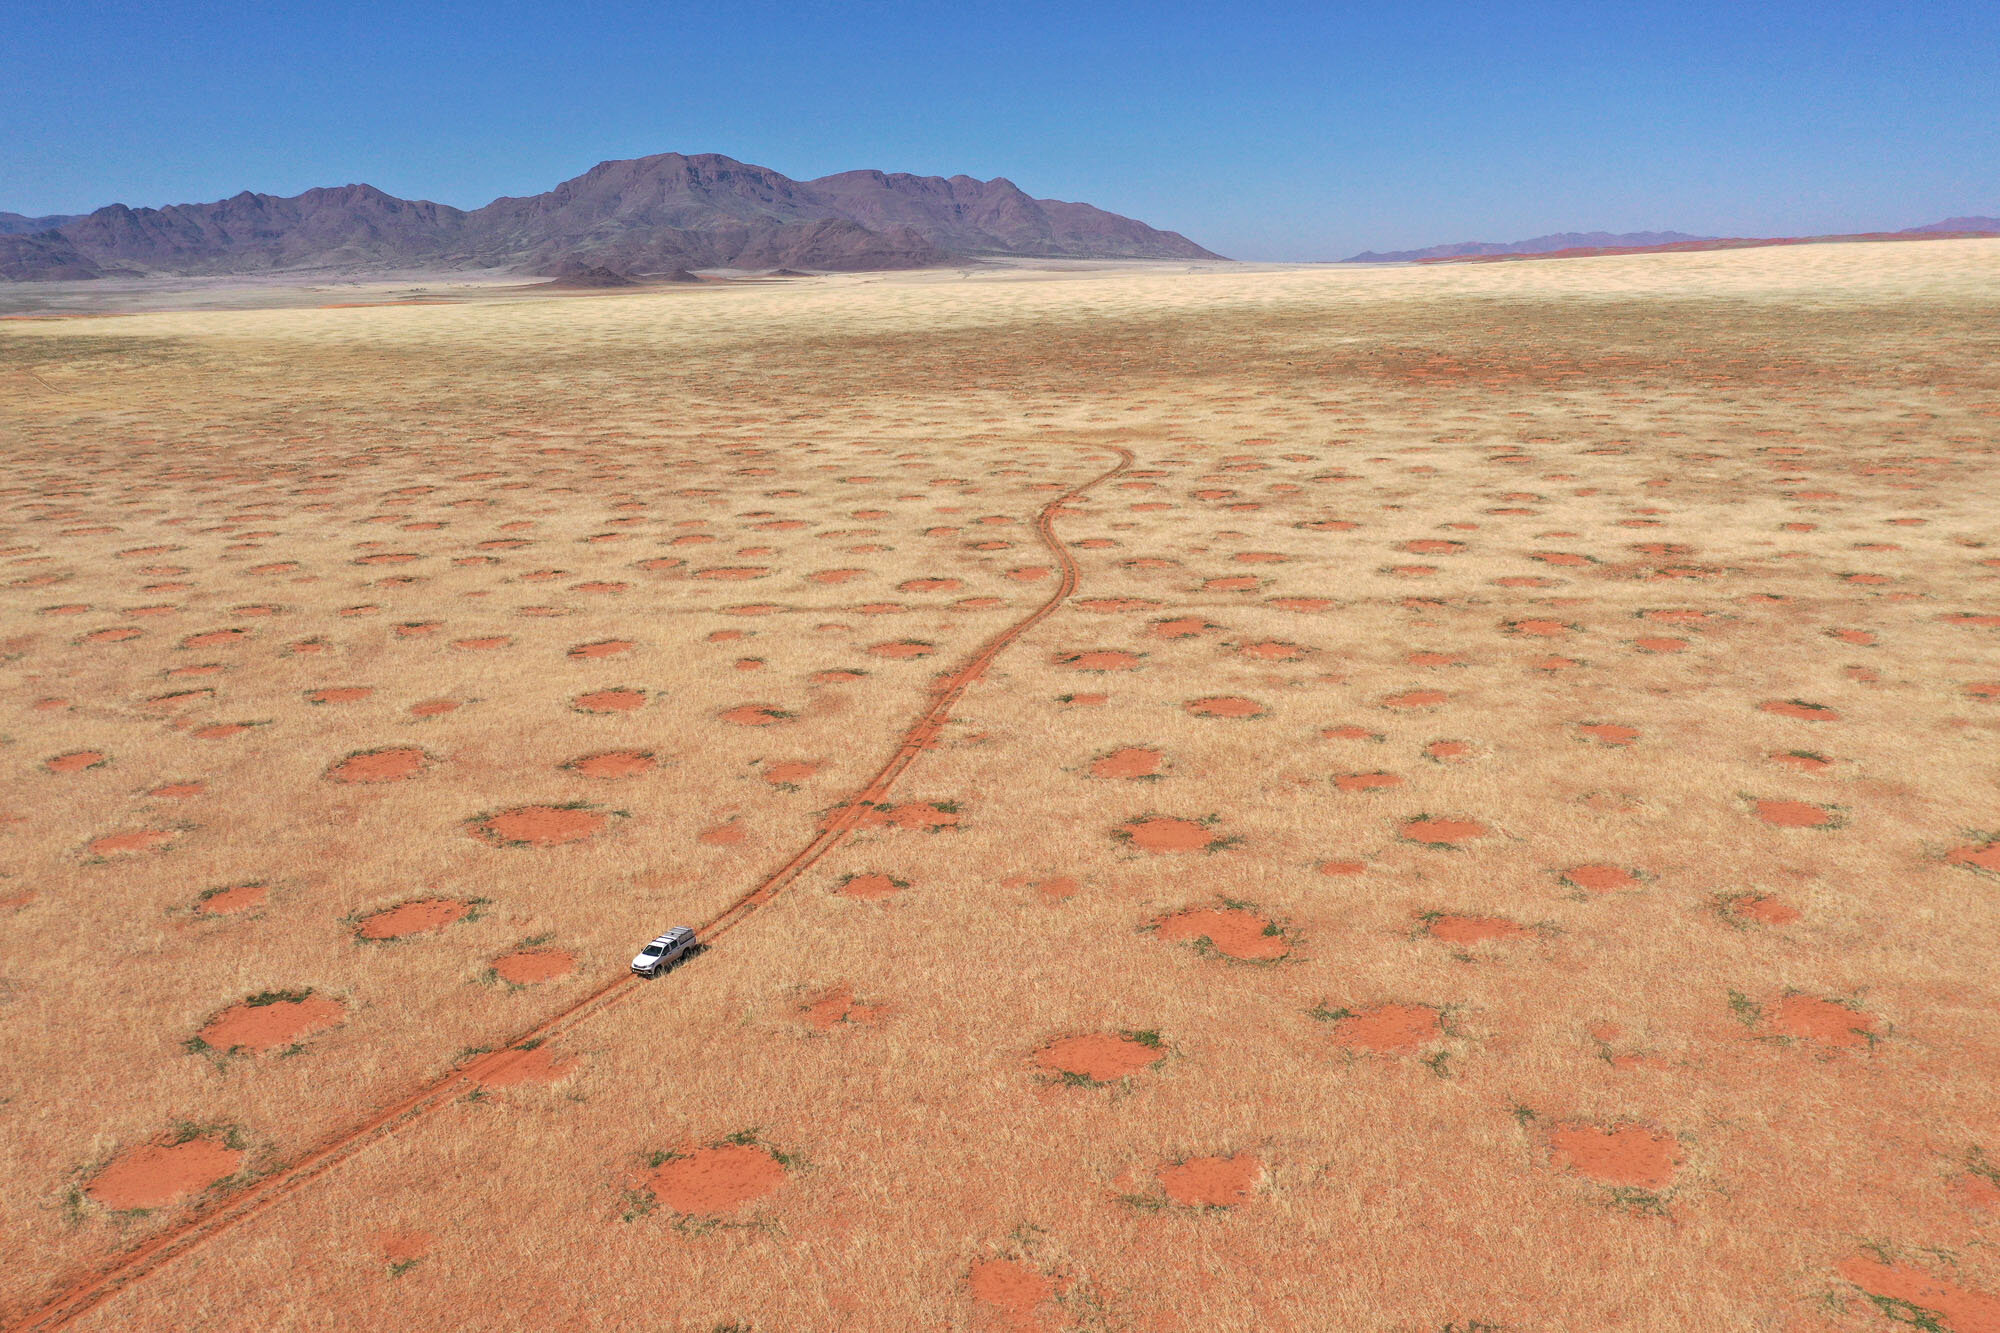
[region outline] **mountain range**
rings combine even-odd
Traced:
[[[926,267],[991,256],[1099,259],[1220,259],[1186,237],[1081,203],[1032,198],[1009,180],[854,171],[803,181],[720,155],[668,153],[603,163],[541,195],[501,198],[475,210],[401,199],[364,184],[314,189],[289,198],[246,192],[218,202],[139,209],[116,203],[80,216],[29,217],[0,212],[0,278],[23,281],[125,276],[260,273],[290,270],[498,269],[559,275],[591,268],[636,277],[710,268],[851,270]]]
[[[1876,239],[2000,235],[2000,217],[1960,217],[1893,232],[1878,232],[1859,235],[1770,238],[1725,238],[1672,232],[1605,233],[1556,233],[1508,243],[1463,242],[1410,250],[1387,252],[1364,252],[1338,262],[1349,263],[1430,262],[1530,255],[1625,253],[1661,250],[1738,248],[1819,240]]]

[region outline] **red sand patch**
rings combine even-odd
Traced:
[[[409,710],[410,714],[417,717],[431,717],[444,715],[454,711],[461,706],[460,701],[448,699],[431,699],[414,704]]]
[[[1116,1034],[1098,1033],[1061,1039],[1049,1044],[1035,1054],[1035,1065],[1047,1072],[1086,1078],[1096,1083],[1109,1083],[1128,1077],[1159,1062],[1166,1054],[1157,1047]]]
[[[1450,762],[1461,762],[1474,756],[1475,748],[1470,742],[1455,740],[1440,740],[1429,743],[1425,748],[1425,754],[1430,758],[1441,763]]]
[[[856,1002],[851,987],[841,986],[799,1007],[799,1017],[806,1025],[819,1031],[829,1031],[840,1025],[874,1026],[889,1012],[890,1006],[883,1004],[866,1004]]]
[[[1191,701],[1185,705],[1186,711],[1195,716],[1241,719],[1263,716],[1264,707],[1253,700],[1238,696],[1216,696]]]
[[[619,750],[599,753],[581,757],[568,762],[564,767],[584,777],[603,780],[631,778],[651,771],[658,766],[657,758],[650,752],[634,750]]]
[[[1640,736],[1638,728],[1617,724],[1591,723],[1578,725],[1579,733],[1607,746],[1618,747],[1629,745]]]
[[[959,811],[941,808],[941,803],[925,802],[910,802],[889,807],[871,806],[856,821],[857,828],[890,827],[901,829],[933,831],[958,826],[961,817]]]
[[[1889,1264],[1871,1256],[1858,1255],[1841,1262],[1836,1268],[1841,1277],[1873,1296],[1888,1301],[1902,1302],[1937,1316],[1951,1333],[2000,1333],[2000,1298],[1964,1288],[1907,1264]]]
[[[393,1265],[409,1265],[427,1256],[434,1245],[434,1238],[426,1233],[411,1230],[389,1229],[376,1232],[370,1241],[371,1249],[385,1263]]]
[[[2000,874],[2000,841],[1993,841],[1980,844],[1971,844],[1953,849],[1945,854],[1945,861],[1949,864],[1957,865],[1989,873]]]
[[[264,904],[268,895],[268,887],[260,883],[251,883],[224,888],[201,899],[196,910],[202,914],[215,915],[232,915],[251,910]]]
[[[1262,1162],[1254,1155],[1245,1153],[1231,1156],[1196,1157],[1160,1169],[1159,1180],[1168,1197],[1176,1203],[1191,1207],[1230,1207],[1245,1202],[1263,1174]]]
[[[360,922],[356,932],[361,938],[371,940],[393,940],[416,934],[439,931],[471,914],[473,904],[458,900],[434,899],[405,903],[370,915]]]
[[[500,957],[493,962],[492,969],[499,978],[511,984],[524,986],[554,980],[570,974],[574,970],[575,958],[569,951],[556,948],[534,948],[520,950]]]
[[[936,645],[928,643],[908,640],[878,643],[864,650],[871,655],[887,659],[907,659],[927,656],[936,652]]]
[[[1428,919],[1425,932],[1431,937],[1448,943],[1466,945],[1498,940],[1518,938],[1532,934],[1528,928],[1506,918],[1484,916],[1438,915]]]
[[[1379,702],[1380,706],[1388,708],[1420,708],[1437,706],[1447,701],[1448,695],[1442,690],[1420,689],[1383,697]]]
[[[1159,775],[1165,758],[1159,750],[1146,747],[1125,747],[1095,759],[1088,767],[1089,774],[1094,777],[1108,779],[1153,777]]]
[[[1763,894],[1747,893],[1732,896],[1724,900],[1724,907],[1731,916],[1767,925],[1788,925],[1801,919],[1801,914],[1796,908],[1773,896]]]
[[[509,846],[552,847],[589,839],[602,831],[609,823],[609,814],[581,807],[548,805],[529,805],[514,808],[474,821],[470,828],[472,834],[491,844]]]
[[[49,758],[44,763],[44,768],[51,773],[60,774],[77,773],[105,765],[109,762],[109,756],[103,752],[94,750],[81,750]]]
[[[1176,853],[1206,851],[1217,841],[1208,826],[1198,821],[1166,816],[1152,816],[1124,824],[1120,830],[1133,846],[1143,851],[1157,853]]]
[[[1767,1015],[1767,1026],[1772,1033],[1840,1048],[1855,1048],[1868,1046],[1874,1031],[1873,1021],[1866,1015],[1839,1002],[1801,993],[1791,993],[1780,999]]]
[[[674,1158],[652,1171],[646,1181],[661,1204],[674,1212],[698,1216],[713,1216],[732,1212],[774,1190],[784,1180],[784,1167],[767,1149],[751,1144],[723,1143]]]
[[[362,784],[383,783],[408,779],[422,771],[431,760],[425,751],[415,747],[391,747],[352,755],[338,762],[327,770],[325,776],[328,781],[346,784]]]
[[[1095,650],[1057,657],[1057,664],[1081,671],[1105,672],[1112,671],[1127,671],[1137,669],[1141,660],[1140,655],[1132,652],[1113,650]]]
[[[989,1259],[974,1262],[968,1276],[968,1286],[975,1303],[992,1308],[1012,1330],[1030,1330],[1042,1327],[1036,1311],[1052,1299],[1055,1289],[1046,1276],[1022,1263],[1006,1259]]]
[[[1169,916],[1158,923],[1157,932],[1160,938],[1178,942],[1195,942],[1206,938],[1216,951],[1228,957],[1248,961],[1267,961],[1283,957],[1289,950],[1289,943],[1282,934],[1269,933],[1272,923],[1265,917],[1253,911],[1237,908],[1190,908]]]
[[[1651,1190],[1667,1187],[1681,1168],[1685,1156],[1674,1135],[1639,1125],[1623,1125],[1607,1128],[1582,1124],[1562,1124],[1551,1131],[1549,1143],[1554,1160],[1574,1172],[1604,1184]]]
[[[837,886],[837,891],[844,896],[869,901],[885,899],[898,893],[908,886],[906,882],[880,872],[871,872],[850,876]]]
[[[1829,808],[1794,800],[1760,799],[1754,802],[1754,813],[1763,822],[1779,827],[1796,828],[1824,828],[1836,826],[1840,821],[1838,814]]]
[[[453,649],[463,651],[491,651],[509,646],[512,641],[510,636],[489,636],[457,640],[451,645]]]
[[[1606,893],[1637,887],[1642,878],[1630,868],[1608,864],[1592,863],[1571,867],[1561,873],[1561,879],[1577,888],[1595,893]]]
[[[258,1004],[245,1001],[232,1006],[213,1018],[198,1033],[201,1040],[217,1050],[227,1052],[245,1051],[256,1054],[275,1048],[286,1048],[308,1035],[340,1024],[347,1009],[342,1002],[327,996],[308,995],[301,999]]]
[[[147,1145],[127,1152],[108,1164],[85,1188],[94,1200],[114,1210],[158,1208],[182,1196],[205,1191],[236,1172],[245,1154],[216,1139],[197,1136],[180,1143]]]
[[[1441,1012],[1429,1005],[1393,1003],[1376,1005],[1354,1012],[1336,1021],[1333,1028],[1333,1038],[1340,1046],[1377,1053],[1395,1053],[1414,1050],[1443,1036]]]
[[[1768,755],[1770,761],[1781,766],[1792,768],[1802,772],[1822,772],[1832,767],[1832,761],[1822,755],[1806,752],[1792,751]]]
[[[1409,821],[1402,827],[1401,836],[1409,841],[1432,846],[1452,846],[1490,835],[1491,830],[1476,820],[1443,817],[1425,817]]]
[[[107,857],[140,854],[165,850],[182,835],[178,830],[140,829],[105,835],[90,842],[86,850],[91,857]]]
[[[1403,785],[1404,779],[1399,775],[1383,772],[1335,775],[1332,780],[1337,789],[1344,792],[1383,790]]]
[[[572,707],[578,711],[600,714],[630,712],[641,708],[647,700],[646,691],[620,687],[579,695],[572,702]]]
[[[810,761],[785,761],[765,766],[762,772],[763,779],[773,786],[795,786],[808,780],[820,771],[822,764]]]

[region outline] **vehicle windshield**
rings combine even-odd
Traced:
[[[654,943],[647,946],[642,952],[642,956],[657,956],[664,953],[666,947],[664,944]]]

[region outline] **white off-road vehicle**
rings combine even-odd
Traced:
[[[670,968],[696,948],[697,942],[695,929],[685,926],[676,926],[650,942],[634,959],[631,966],[633,972],[644,977],[651,977]]]

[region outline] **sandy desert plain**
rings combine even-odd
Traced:
[[[1774,1330],[2000,1330],[2000,241],[1944,241],[1418,268],[919,274],[772,285],[0,322],[5,606],[0,1325],[83,1330],[617,1329]],[[710,929],[711,949],[655,982],[626,971],[638,945],[676,922]]]

